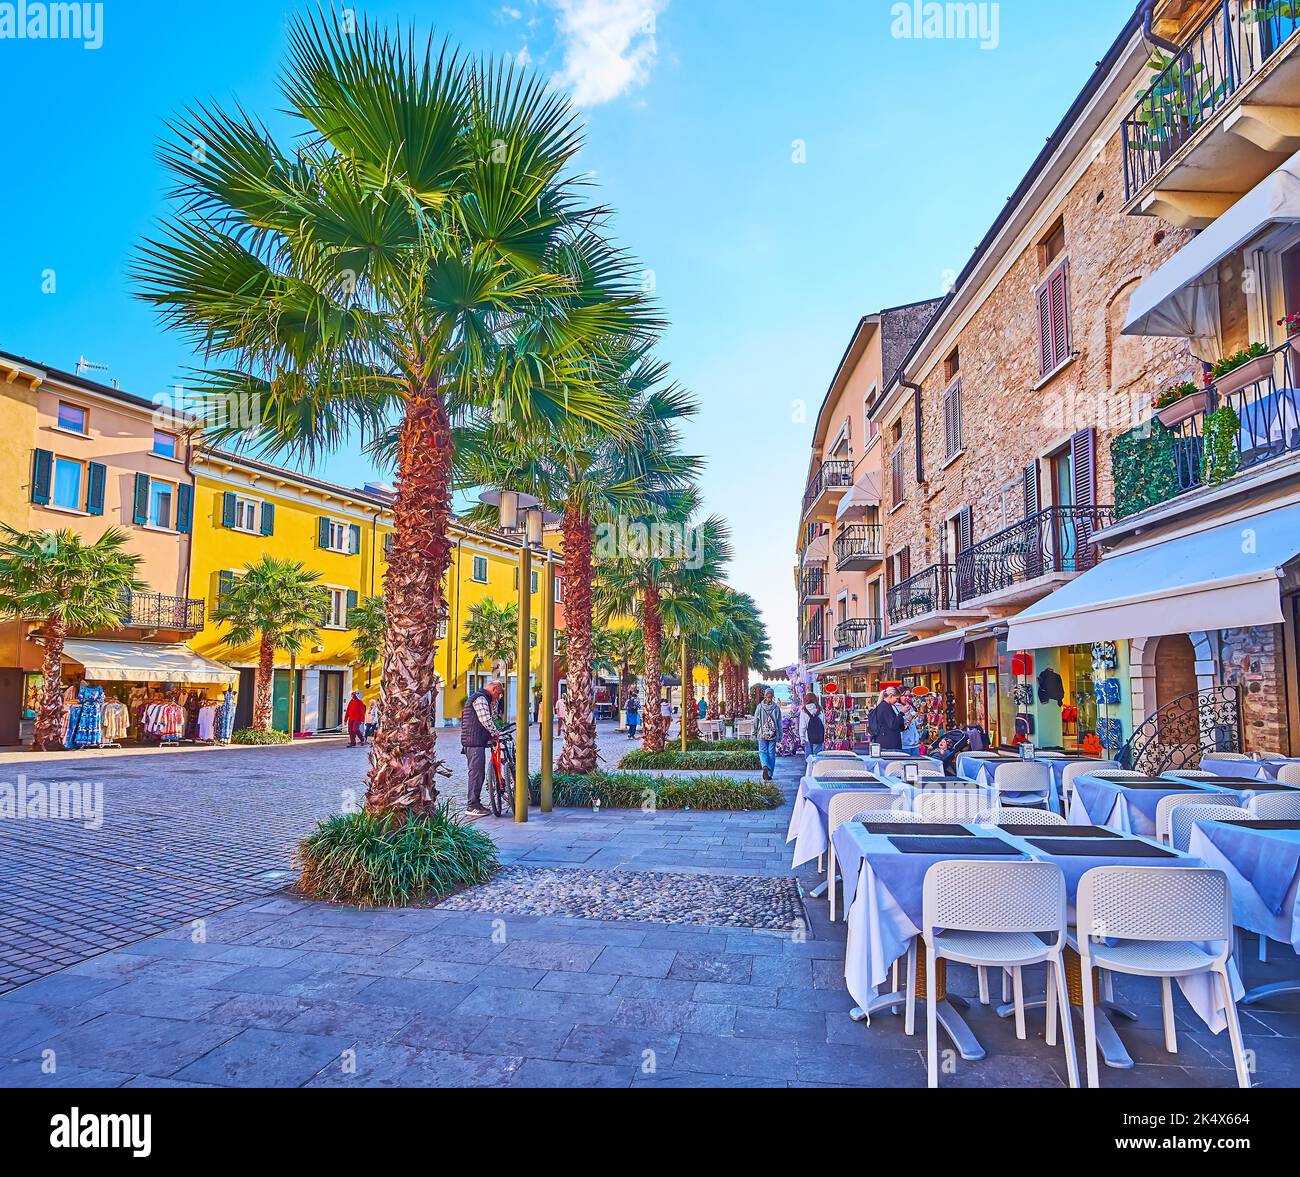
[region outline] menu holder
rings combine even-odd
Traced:
[[[1139,840],[1128,839],[1108,841],[1103,845],[1092,839],[1057,839],[1040,837],[1028,839],[1029,844],[1037,849],[1054,856],[1067,857],[1094,857],[1112,859],[1177,859],[1179,854]]]
[[[1124,839],[1124,834],[1098,826],[1054,826],[1003,824],[999,828],[1005,833],[1028,839],[1081,839],[1102,840]]]
[[[971,832],[966,826],[953,824],[913,824],[882,821],[868,821],[861,823],[870,834],[880,836],[919,836],[931,838],[972,838]]]
[[[957,859],[971,857],[1019,857],[1019,851],[1000,839],[971,837],[963,838],[954,837],[950,838],[923,836],[896,837],[888,838],[892,845],[903,854],[920,855],[940,855]]]

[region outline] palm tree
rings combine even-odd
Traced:
[[[643,706],[645,717],[645,749],[652,752],[664,750],[665,731],[662,719],[662,646],[665,632],[678,634],[698,619],[701,587],[718,583],[731,551],[728,530],[724,522],[715,516],[698,525],[691,524],[700,500],[695,490],[674,495],[662,511],[638,521],[651,533],[650,543],[628,548],[599,568],[597,582],[600,616],[607,622],[615,616],[635,616],[642,632],[647,690]],[[655,542],[654,535],[676,535],[679,541]]]
[[[463,58],[413,35],[332,14],[292,19],[281,90],[300,132],[295,150],[282,151],[263,124],[243,112],[198,106],[174,120],[161,159],[175,180],[176,211],[157,238],[143,244],[133,272],[140,292],[216,366],[195,380],[200,395],[234,397],[258,413],[251,449],[316,456],[356,437],[391,446],[397,480],[393,543],[386,582],[385,721],[373,752],[365,809],[374,815],[431,816],[437,812],[439,765],[432,715],[438,686],[435,658],[448,567],[454,423],[471,410],[492,411],[498,422],[526,432],[575,416],[617,430],[619,402],[591,383],[592,361],[608,337],[656,328],[635,264],[600,235],[605,213],[586,202],[570,167],[583,139],[566,99],[526,71]],[[220,441],[249,431],[244,419],[208,431]]]
[[[641,636],[635,628],[619,628],[605,628],[600,631],[603,636],[601,640],[607,647],[608,664],[619,673],[621,698],[625,699],[636,677],[644,672],[644,655]]]
[[[315,640],[327,618],[331,603],[328,590],[320,584],[320,574],[307,568],[300,562],[265,555],[259,562],[247,566],[221,594],[212,619],[230,628],[222,640],[230,647],[258,644],[258,664],[255,680],[252,727],[267,733],[272,729],[274,667],[276,650],[284,650],[294,657],[303,646]],[[290,702],[290,728],[294,727],[292,698]]]
[[[125,551],[126,535],[112,528],[91,544],[70,530],[22,532],[0,524],[0,615],[39,621],[44,647],[42,694],[34,731],[33,749],[37,752],[62,748],[63,692],[61,680],[64,645],[68,632],[120,627],[129,596],[146,588],[135,574],[142,559]]]
[[[600,367],[600,383],[625,404],[623,428],[617,434],[577,418],[557,425],[543,438],[491,424],[465,433],[460,447],[462,476],[467,484],[509,487],[535,495],[549,508],[563,514],[565,617],[569,686],[564,745],[558,767],[565,774],[588,774],[597,767],[596,731],[592,698],[593,588],[597,551],[616,543],[620,519],[652,509],[665,494],[681,490],[699,470],[699,460],[678,454],[679,425],[697,411],[692,400],[676,386],[665,384],[667,366],[652,359],[648,342],[637,342],[613,353]]]
[[[771,647],[754,598],[725,586],[720,592],[711,615],[712,624],[700,640],[700,652],[709,673],[709,711],[711,717],[718,718],[724,713],[718,689],[725,691],[725,711],[730,717],[738,714],[739,699],[745,694],[749,668],[766,671]]]
[[[383,596],[375,596],[366,599],[349,612],[348,621],[350,627],[354,632],[353,650],[358,665],[367,668],[367,683],[374,668],[382,666],[384,643],[386,628],[385,604]]]
[[[504,683],[517,658],[519,607],[517,601],[501,605],[490,597],[473,605],[463,630],[465,644],[480,662],[488,662]]]

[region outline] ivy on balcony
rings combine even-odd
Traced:
[[[1126,518],[1177,496],[1181,492],[1176,463],[1174,434],[1156,419],[1115,438],[1111,447],[1117,517]]]

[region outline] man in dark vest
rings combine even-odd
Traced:
[[[464,705],[461,722],[462,748],[468,763],[468,804],[464,815],[474,820],[491,815],[482,803],[481,794],[485,778],[487,750],[497,741],[496,711],[504,695],[504,687],[500,681],[493,680],[484,688],[471,694]]]
[[[882,693],[880,701],[869,717],[869,728],[873,742],[878,743],[883,751],[902,751],[902,732],[904,726],[902,716],[898,708],[898,690],[893,687],[888,687]]]

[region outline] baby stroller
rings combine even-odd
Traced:
[[[957,756],[970,750],[971,739],[968,733],[962,730],[956,729],[945,733],[930,751],[931,756],[942,761],[947,776],[957,776],[956,765]]]

